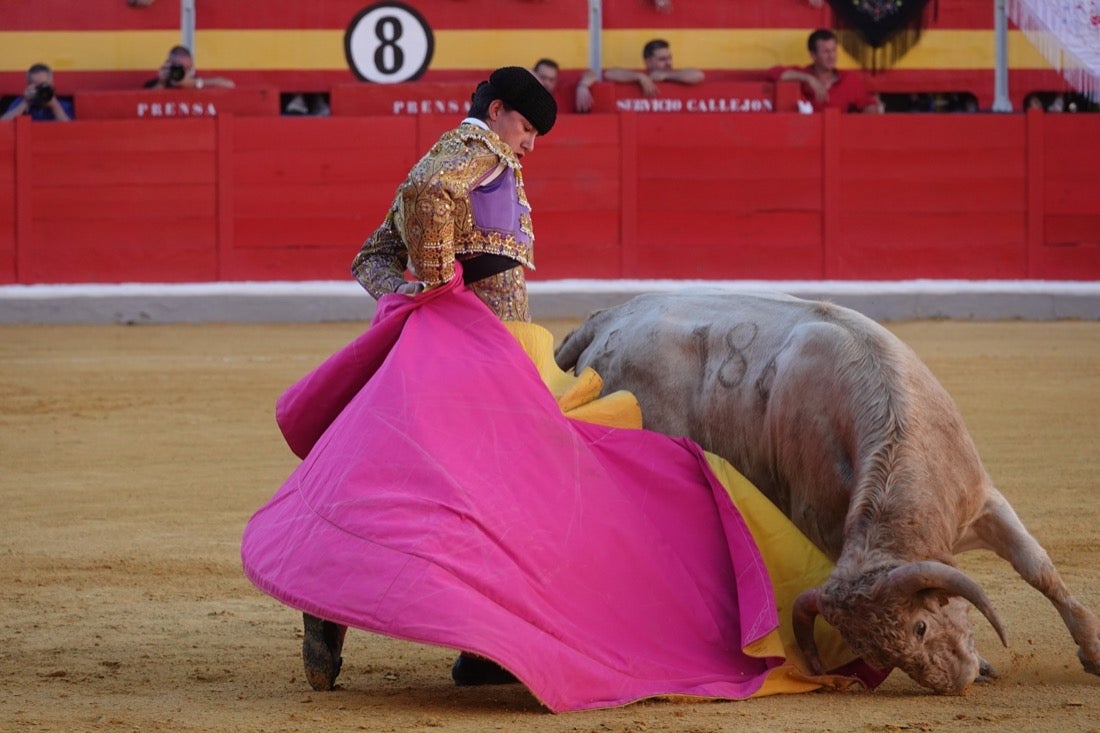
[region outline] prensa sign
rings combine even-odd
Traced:
[[[240,116],[277,116],[279,112],[279,91],[270,87],[238,87],[234,89],[194,90],[189,89],[129,90],[79,92],[73,97],[78,119],[175,119],[208,118],[229,114]]]
[[[171,102],[139,101],[136,106],[136,116],[140,118],[145,117],[211,117],[217,115],[217,110],[213,102]]]

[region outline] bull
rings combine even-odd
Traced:
[[[795,637],[811,671],[824,673],[812,634],[816,616],[837,628],[854,652],[881,669],[899,668],[921,685],[939,693],[958,694],[976,680],[996,675],[976,650],[968,610],[971,604],[985,616],[1007,646],[1003,627],[983,589],[954,564],[956,554],[983,548],[997,553],[1056,607],[1075,642],[1085,671],[1100,675],[1100,619],[1072,597],[1047,553],[1029,533],[984,468],[956,404],[920,358],[889,330],[849,308],[777,294],[750,294],[701,290],[639,296],[621,305],[595,313],[565,339],[554,356],[564,370],[591,367],[604,379],[604,391],[633,391],[642,407],[644,427],[673,436],[686,436],[732,463],[783,511],[836,565],[823,585],[800,593],[793,610]]]

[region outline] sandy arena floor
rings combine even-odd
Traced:
[[[253,589],[239,569],[239,538],[247,517],[273,493],[296,463],[273,423],[273,404],[280,391],[360,331],[361,325],[0,326],[0,637],[0,731],[461,731],[634,732],[789,731],[1100,731],[1100,679],[1082,672],[1071,641],[1054,609],[998,559],[984,552],[963,556],[961,566],[985,587],[1006,626],[1011,647],[1004,649],[976,612],[979,644],[1003,676],[960,697],[933,697],[896,672],[878,692],[817,693],[738,702],[649,701],[617,709],[550,715],[520,686],[456,689],[448,676],[454,652],[350,631],[338,691],[322,694],[311,692],[300,671],[300,615]],[[1100,610],[1100,322],[934,322],[895,323],[890,327],[917,350],[958,401],[993,478],[1058,564],[1073,593],[1093,610]],[[574,324],[546,322],[559,338]]]

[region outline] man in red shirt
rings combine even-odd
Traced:
[[[773,81],[800,81],[804,99],[812,105],[814,112],[828,108],[836,108],[843,112],[879,113],[884,111],[881,101],[867,90],[861,75],[857,72],[840,71],[836,67],[838,48],[836,33],[827,29],[819,29],[810,34],[807,44],[813,63],[805,68],[777,66],[770,70],[769,79]]]

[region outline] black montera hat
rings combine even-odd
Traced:
[[[530,70],[522,67],[511,66],[495,70],[489,77],[489,83],[494,89],[494,98],[499,98],[511,108],[519,112],[533,125],[540,135],[544,136],[550,131],[556,121],[557,107],[555,99]]]

